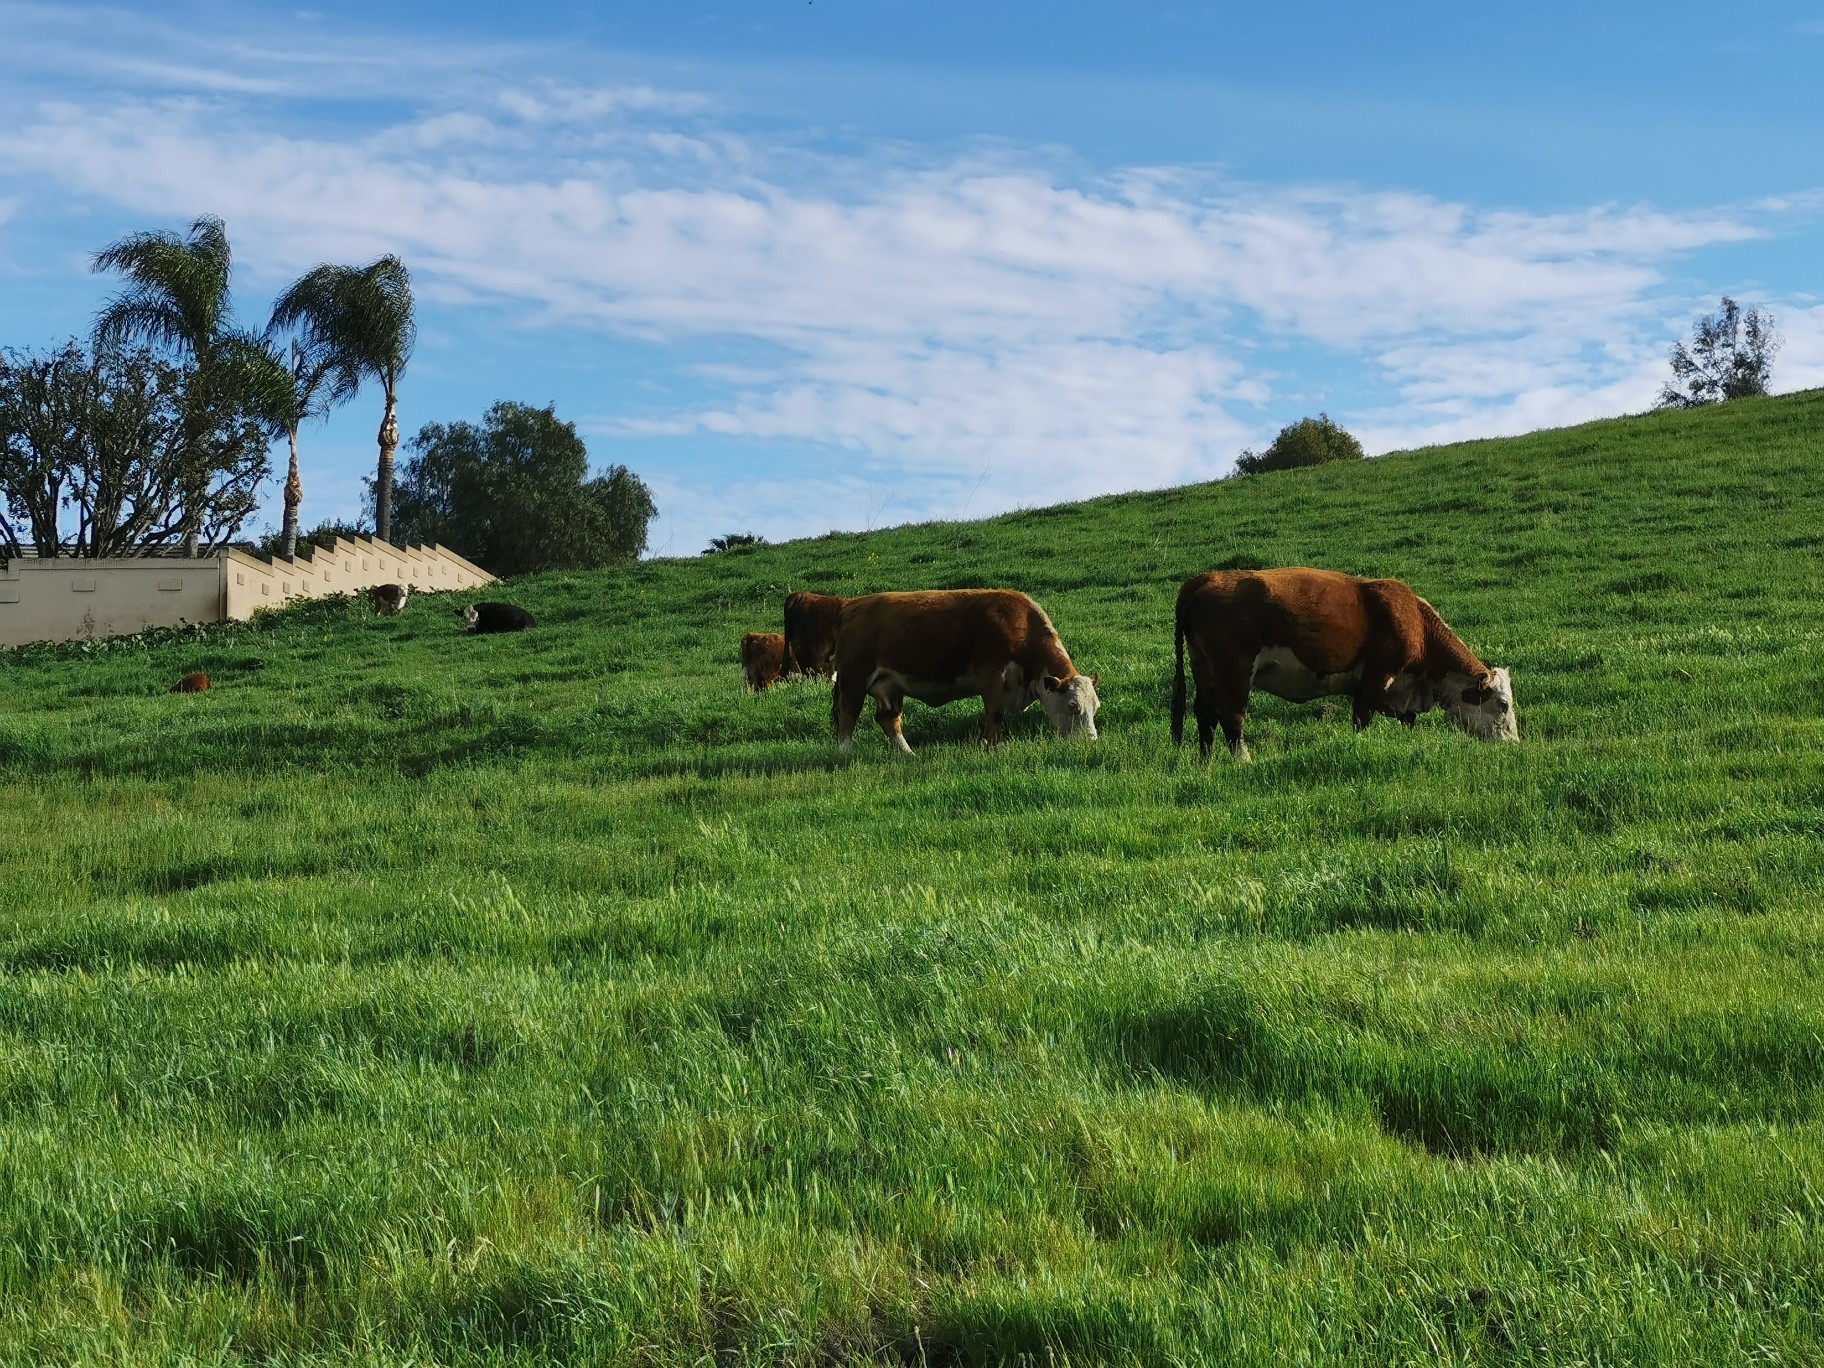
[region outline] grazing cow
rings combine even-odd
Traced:
[[[1184,660],[1189,643],[1201,754],[1208,758],[1218,723],[1233,754],[1246,760],[1243,726],[1250,691],[1257,688],[1295,702],[1344,693],[1353,696],[1355,726],[1365,729],[1379,712],[1411,725],[1418,715],[1441,703],[1453,724],[1482,739],[1516,740],[1518,731],[1509,671],[1487,668],[1448,627],[1430,605],[1397,579],[1365,580],[1323,569],[1223,570],[1190,578],[1180,587],[1176,611],[1176,663],[1172,707],[1172,738],[1181,743],[1185,708]]]
[[[828,677],[834,672],[837,649],[837,633],[842,611],[848,600],[841,597],[798,591],[789,595],[784,602],[785,673],[795,672]]]
[[[1079,675],[1044,611],[1024,594],[1007,590],[961,590],[878,594],[849,600],[841,612],[832,707],[833,728],[840,747],[847,752],[865,699],[872,694],[881,730],[903,753],[912,753],[899,725],[903,702],[908,696],[935,707],[972,695],[983,698],[985,739],[991,747],[1000,743],[1003,725],[1037,698],[1059,734],[1096,740],[1097,676]]]
[[[395,583],[372,586],[369,590],[369,598],[373,609],[377,614],[385,616],[396,616],[403,612],[409,593],[409,586]]]
[[[521,631],[534,627],[536,622],[532,615],[522,608],[511,604],[483,601],[455,611],[466,622],[468,634],[489,634]]]
[[[211,690],[211,682],[207,674],[199,671],[188,673],[179,679],[172,687],[170,693],[197,693]]]
[[[747,689],[754,692],[763,691],[777,681],[783,672],[785,660],[785,637],[778,633],[750,633],[744,635],[741,645],[741,663],[743,680]]]

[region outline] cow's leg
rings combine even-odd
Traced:
[[[876,721],[891,744],[895,744],[901,752],[908,755],[914,754],[901,731],[901,718],[904,698],[902,694],[884,687],[874,692]]]
[[[1196,691],[1192,705],[1197,727],[1200,760],[1207,761],[1211,756],[1215,731],[1218,724],[1218,711],[1215,705],[1214,690],[1200,686]]]
[[[1001,672],[995,670],[982,685],[982,693],[984,708],[984,737],[986,745],[992,750],[1002,742],[1002,709],[1004,705],[1004,682]]]
[[[1221,660],[1214,660],[1193,644],[1191,654],[1192,676],[1195,687],[1193,709],[1198,728],[1200,758],[1206,762],[1212,754],[1215,731],[1220,726],[1229,750],[1241,761],[1250,759],[1244,738],[1244,721],[1252,683],[1253,655],[1226,649]]]
[[[1251,756],[1244,738],[1245,718],[1252,682],[1252,660],[1245,660],[1239,669],[1225,671],[1211,697],[1212,709],[1221,727],[1228,749],[1238,761],[1249,761]],[[1200,738],[1208,736],[1208,727],[1200,717]],[[1207,758],[1211,749],[1206,739],[1203,743],[1203,754]],[[1199,689],[1200,705],[1205,692]]]
[[[1387,691],[1393,681],[1393,675],[1381,669],[1371,667],[1365,669],[1353,696],[1353,721],[1358,732],[1367,728],[1384,705]]]
[[[852,672],[839,680],[836,688],[832,690],[832,719],[835,736],[840,749],[845,753],[850,750],[854,733],[867,693]]]

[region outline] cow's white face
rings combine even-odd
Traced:
[[[1054,676],[1047,676],[1039,681],[1039,698],[1051,723],[1063,738],[1081,736],[1093,742],[1098,736],[1094,718],[1100,704],[1095,685],[1099,676],[1078,674],[1062,681]]]
[[[1451,722],[1472,735],[1484,740],[1515,741],[1519,736],[1510,672],[1505,667],[1490,671],[1479,679],[1461,675],[1447,675],[1441,689],[1440,699]]]

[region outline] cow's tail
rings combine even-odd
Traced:
[[[1175,617],[1175,665],[1171,707],[1171,728],[1174,745],[1182,745],[1186,697],[1185,671],[1186,607],[1182,596],[1176,606]]]

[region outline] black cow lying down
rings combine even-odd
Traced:
[[[459,616],[466,622],[468,634],[486,634],[522,631],[536,626],[535,618],[526,610],[516,605],[494,602],[481,602],[457,610]]]

